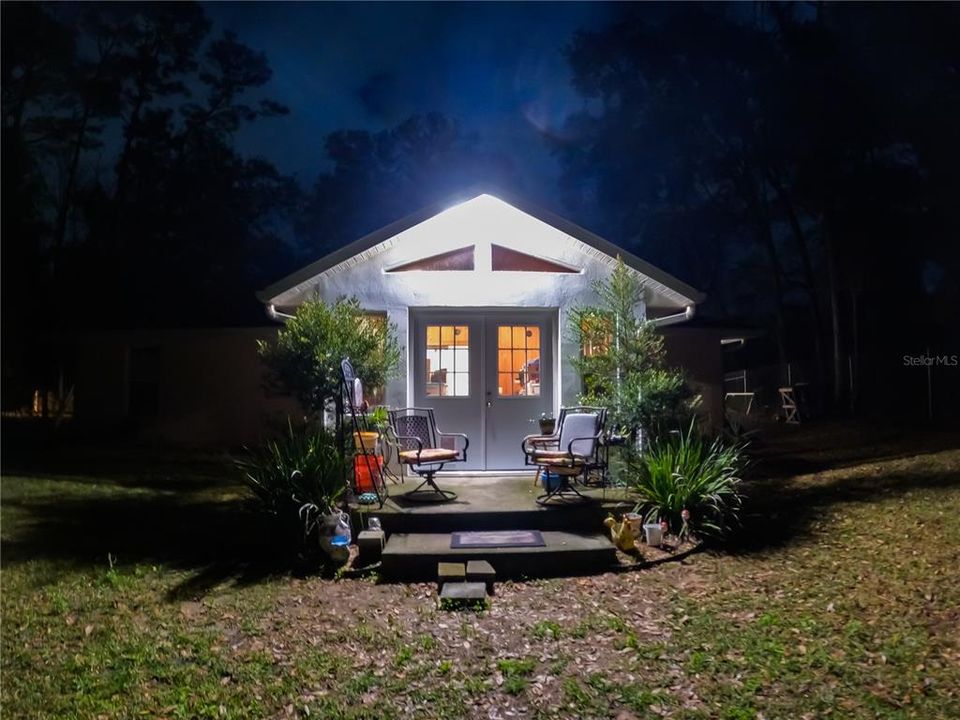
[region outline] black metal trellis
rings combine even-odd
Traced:
[[[349,358],[344,358],[341,362],[341,373],[340,390],[336,410],[336,418],[339,449],[344,460],[345,480],[349,488],[352,484],[352,476],[355,472],[355,461],[347,463],[347,434],[344,430],[347,413],[350,417],[351,436],[354,444],[354,457],[362,457],[380,508],[382,508],[387,498],[388,493],[384,469],[385,462],[382,458],[378,463],[375,447],[367,448],[363,433],[367,427],[366,415],[362,407],[357,407],[354,395],[357,377]]]

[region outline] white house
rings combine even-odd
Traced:
[[[592,233],[549,212],[487,194],[477,194],[456,204],[430,208],[373,232],[257,293],[272,317],[280,319],[312,296],[331,301],[346,295],[356,296],[368,311],[386,313],[406,342],[406,363],[401,375],[386,388],[385,402],[395,406],[433,407],[441,429],[466,433],[470,439],[468,470],[505,470],[523,467],[520,438],[534,431],[541,412],[556,412],[561,405],[574,404],[582,385],[569,358],[580,351],[565,330],[571,308],[596,303],[593,282],[608,276],[619,256],[638,277],[645,292],[638,311],[669,325],[690,319],[703,296],[693,288]]]

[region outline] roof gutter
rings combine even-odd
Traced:
[[[682,312],[653,319],[649,322],[656,327],[662,327],[688,321],[694,317],[695,313],[695,305],[691,304],[686,306]]]
[[[266,313],[270,319],[281,323],[283,320],[295,318],[294,316],[289,314],[278,311],[273,303],[269,303],[266,307]]]

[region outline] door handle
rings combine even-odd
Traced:
[[[488,400],[487,402],[486,400],[486,407],[488,408],[492,407],[492,401]]]

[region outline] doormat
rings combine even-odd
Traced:
[[[525,547],[541,547],[546,545],[540,530],[505,530],[503,531],[477,531],[453,532],[451,538],[451,549],[472,548]]]

